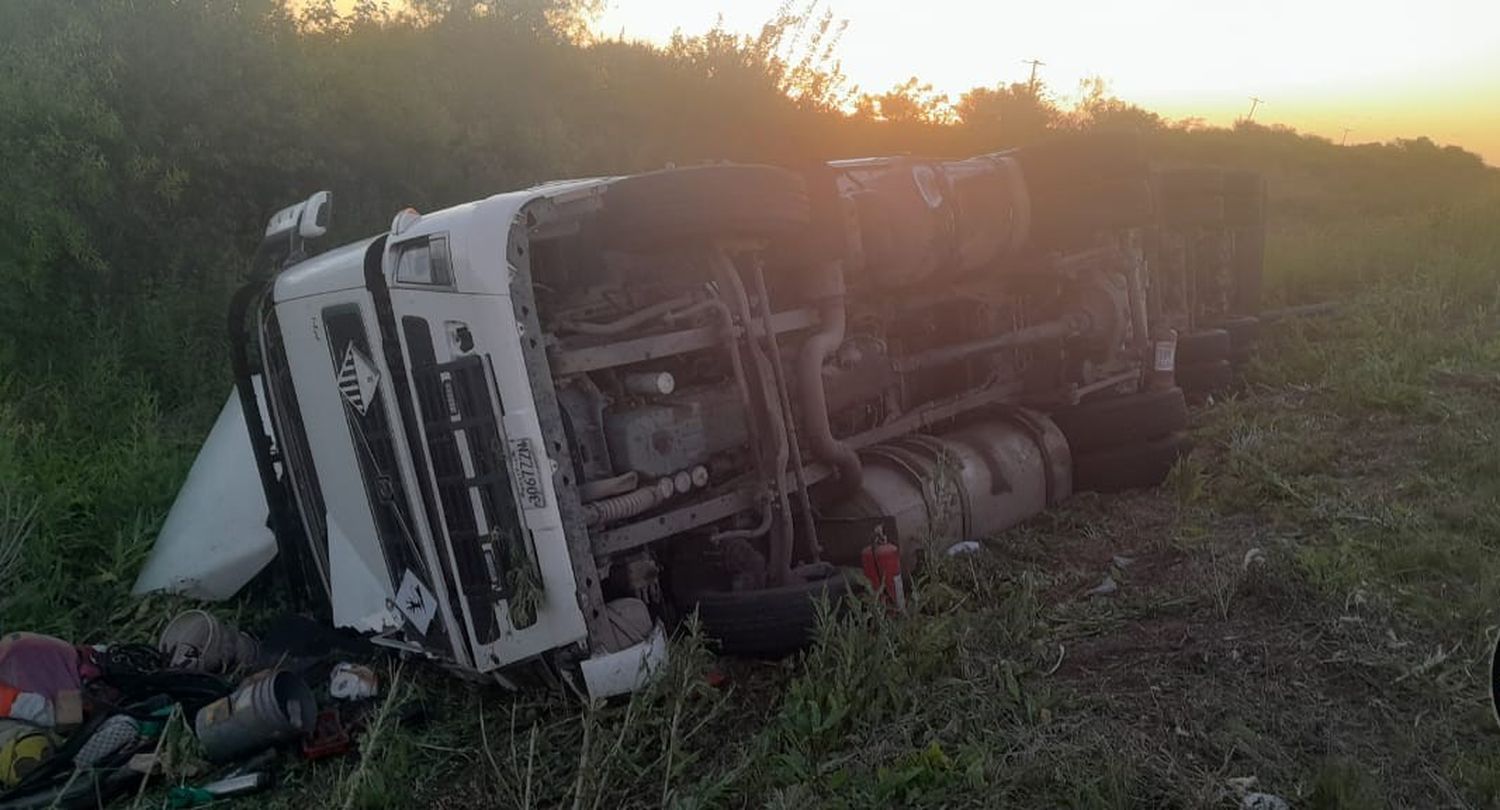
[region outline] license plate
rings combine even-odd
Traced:
[[[534,445],[529,438],[511,440],[511,458],[519,496],[524,506],[534,509],[546,508],[547,502]]]

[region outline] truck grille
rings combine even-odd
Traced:
[[[411,372],[433,470],[433,474],[459,581],[459,590],[468,604],[477,640],[486,644],[498,639],[500,630],[494,607],[496,601],[512,597],[510,575],[524,560],[523,529],[512,488],[505,440],[496,420],[483,358],[471,355],[448,362],[437,362],[426,320],[406,315],[401,321],[412,363]]]

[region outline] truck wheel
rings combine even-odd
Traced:
[[[779,587],[755,590],[699,593],[681,605],[685,614],[696,607],[705,635],[718,642],[720,651],[731,654],[760,657],[781,657],[802,649],[810,643],[817,625],[817,605],[824,596],[834,608],[852,591],[849,576],[841,571],[829,578]]]
[[[1230,334],[1222,328],[1212,328],[1179,335],[1176,344],[1175,361],[1182,365],[1192,365],[1227,358],[1232,349],[1232,340]]]
[[[1253,316],[1241,316],[1224,320],[1214,324],[1212,328],[1225,331],[1229,336],[1232,353],[1252,348],[1258,339],[1260,328],[1260,320]]]
[[[1031,240],[1038,245],[1055,246],[1079,242],[1098,230],[1147,223],[1151,219],[1152,203],[1142,139],[1135,133],[1120,130],[1091,132],[1056,138],[1015,150],[1012,155],[1020,165],[1031,200]]]
[[[1220,170],[1206,167],[1190,167],[1164,170],[1157,175],[1157,185],[1160,223],[1169,226],[1185,226],[1222,223],[1224,215],[1224,202],[1223,198],[1224,176]]]
[[[1180,432],[1147,441],[1075,456],[1074,461],[1075,491],[1116,492],[1159,485],[1166,477],[1177,460],[1190,452],[1192,445],[1186,434]]]
[[[1051,418],[1067,439],[1071,451],[1076,455],[1125,445],[1144,437],[1158,436],[1181,430],[1187,425],[1187,411],[1183,393],[1178,387],[1166,390],[1143,392],[1085,403],[1053,412]]]
[[[1234,371],[1228,359],[1220,359],[1207,362],[1178,366],[1175,371],[1177,385],[1188,395],[1210,394],[1226,390],[1232,386],[1234,381]]]
[[[767,238],[787,235],[806,228],[811,220],[811,206],[804,181],[797,173],[772,166],[728,164],[677,168],[622,178],[609,185],[599,220],[601,239],[606,246],[623,249],[645,249],[673,242],[726,238]]]
[[[1231,346],[1228,360],[1237,371],[1242,369],[1252,357],[1259,336],[1260,322],[1258,318],[1251,316],[1242,316],[1217,323],[1214,327],[1228,332]]]

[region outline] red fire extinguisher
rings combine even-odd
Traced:
[[[876,587],[877,593],[883,600],[893,605],[899,610],[904,610],[905,601],[904,588],[901,571],[900,552],[897,546],[888,542],[883,542],[865,547],[862,552],[862,565],[865,576]]]

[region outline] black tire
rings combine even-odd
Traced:
[[[1234,371],[1228,359],[1221,359],[1210,362],[1179,366],[1175,370],[1175,378],[1179,387],[1188,395],[1217,393],[1228,389],[1234,384]]]
[[[717,642],[721,651],[728,654],[758,657],[783,657],[804,648],[811,642],[817,623],[818,602],[826,595],[830,605],[837,606],[853,589],[849,575],[841,571],[828,579],[752,591],[702,592],[689,599],[682,607],[688,613],[696,607],[703,630],[707,636]]]
[[[1052,419],[1065,436],[1074,455],[1126,445],[1145,438],[1181,431],[1187,424],[1187,409],[1183,393],[1178,387],[1166,390],[1144,392],[1084,403],[1052,412]]]
[[[1020,165],[1031,200],[1031,239],[1034,244],[1047,247],[1065,246],[1081,241],[1098,230],[1149,223],[1153,211],[1151,191],[1142,141],[1137,133],[1122,130],[1093,132],[1051,139],[1015,150],[1012,155]]]
[[[1178,459],[1187,455],[1193,448],[1185,433],[1174,433],[1167,436],[1105,450],[1074,456],[1074,491],[1117,492],[1131,489],[1155,487],[1164,480]]]
[[[811,221],[811,203],[802,177],[794,172],[772,166],[727,164],[677,168],[623,178],[609,185],[599,220],[600,237],[605,246],[626,249],[650,248],[677,241],[694,241],[723,238],[767,238],[785,236],[805,230]]]
[[[1232,342],[1230,334],[1224,329],[1214,328],[1179,335],[1176,342],[1175,358],[1179,365],[1193,365],[1226,359],[1232,351]]]
[[[1246,353],[1252,350],[1258,340],[1260,329],[1260,320],[1253,316],[1242,316],[1224,320],[1214,324],[1213,328],[1227,332],[1230,340],[1230,355]]]
[[[1078,226],[1095,230],[1145,226],[1152,223],[1155,209],[1149,182],[1145,177],[1129,177],[1102,182],[1092,190],[1088,199],[1080,200],[1074,211]]]
[[[1163,170],[1157,175],[1156,184],[1160,224],[1175,227],[1218,224],[1224,220],[1224,173],[1216,169],[1200,167]]]

